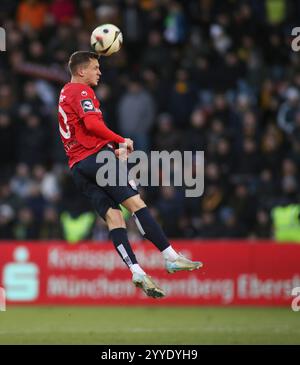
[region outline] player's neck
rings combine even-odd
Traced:
[[[91,86],[86,83],[86,82],[81,79],[83,78],[79,78],[75,76],[72,76],[71,81],[70,79],[70,83],[78,83],[83,84],[89,86]]]

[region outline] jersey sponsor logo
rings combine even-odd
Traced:
[[[95,111],[95,108],[93,103],[91,99],[84,99],[82,100],[81,101],[81,105],[83,109],[84,112]]]
[[[81,93],[82,96],[87,96],[88,95],[87,91],[84,91],[84,89]]]

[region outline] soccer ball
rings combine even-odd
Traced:
[[[123,37],[122,33],[119,28],[112,24],[106,24],[96,27],[91,35],[91,45],[95,52],[99,54],[99,55],[108,56],[118,51],[121,47],[123,41]]]

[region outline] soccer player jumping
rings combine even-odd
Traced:
[[[109,230],[111,239],[118,253],[132,272],[132,282],[143,290],[149,297],[158,298],[166,295],[142,269],[139,265],[127,237],[126,225],[119,206],[121,204],[132,213],[140,230],[146,239],[150,240],[163,254],[166,270],[171,273],[183,270],[192,270],[202,268],[202,262],[192,261],[179,254],[173,249],[161,228],[152,217],[147,207],[134,186],[127,181],[127,186],[100,186],[96,181],[97,171],[102,165],[96,162],[96,156],[101,151],[112,151],[118,172],[120,161],[118,157],[122,153],[122,148],[115,149],[116,144],[124,143],[129,154],[133,151],[133,141],[128,138],[124,138],[110,130],[105,124],[99,107],[99,103],[92,88],[98,85],[101,74],[99,67],[98,55],[92,52],[80,51],[72,54],[68,64],[72,80],[63,87],[60,94],[58,110],[59,128],[64,148],[69,160],[69,164],[75,183],[81,192],[90,200],[98,214],[105,220]]]

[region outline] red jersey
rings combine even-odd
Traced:
[[[107,128],[104,122],[101,110],[99,108],[100,105],[92,88],[85,84],[79,83],[70,83],[65,85],[61,91],[59,100],[58,113],[59,129],[64,148],[69,159],[69,164],[70,168],[77,162],[98,151],[104,146],[110,142],[120,143],[124,143],[124,138],[116,134]]]

